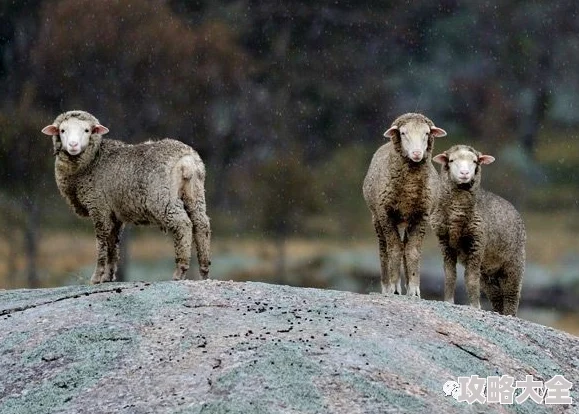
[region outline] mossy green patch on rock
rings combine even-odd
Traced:
[[[59,288],[45,289],[23,289],[0,291],[0,314],[9,314],[11,310],[19,311],[27,308],[34,307],[44,304],[53,303],[68,298],[73,298],[80,295],[88,295],[99,292],[108,291],[112,288],[111,284],[101,284],[103,285],[85,286],[68,286]]]
[[[462,326],[469,331],[476,333],[490,342],[497,345],[507,354],[520,362],[529,364],[541,375],[541,379],[546,381],[562,371],[561,366],[553,360],[550,353],[545,351],[553,340],[545,335],[545,331],[550,329],[527,322],[523,323],[518,318],[505,317],[482,312],[476,317],[465,318],[450,306],[442,306],[440,312],[441,316]],[[491,324],[488,318],[500,318],[511,323],[508,324]],[[497,367],[499,373],[501,367]]]
[[[111,295],[98,302],[91,305],[95,311],[102,311],[131,321],[148,320],[163,309],[176,308],[184,303],[189,296],[186,288],[181,284],[173,282],[158,282],[153,290],[144,286],[133,289],[119,289],[116,295]]]
[[[12,364],[14,359],[16,359],[20,349],[22,349],[23,345],[30,335],[28,332],[14,331],[16,332],[8,332],[4,334],[0,343],[0,372],[8,372],[8,366]],[[9,394],[14,390],[22,389],[25,385],[26,379],[26,371],[22,369],[14,372],[10,382],[5,381],[0,379],[0,400]],[[0,378],[2,378],[2,374],[0,374]]]
[[[372,411],[372,408],[377,411],[382,407],[389,407],[392,412],[428,412],[428,406],[424,403],[423,399],[418,397],[389,387],[387,383],[383,383],[378,381],[371,381],[368,377],[358,374],[349,373],[341,377],[344,381],[352,385],[364,401],[366,406]]]
[[[0,343],[0,355],[5,355],[5,353],[11,352],[16,348],[17,348],[29,337],[29,333],[25,332],[17,331],[12,332],[8,332],[4,334]]]
[[[75,327],[45,341],[40,345],[31,350],[26,352],[21,356],[21,360],[25,365],[34,364],[39,364],[48,358],[51,359],[62,357],[72,360],[96,359],[106,363],[110,362],[110,358],[118,356],[118,352],[122,347],[122,343],[129,343],[135,340],[135,337],[129,333],[116,329],[112,329],[105,324],[97,326],[85,326]]]
[[[137,340],[133,333],[112,329],[105,325],[75,327],[47,339],[38,346],[22,354],[20,359],[23,366],[37,373],[36,377],[30,378],[25,388],[15,395],[5,397],[0,404],[0,413],[49,413],[60,409],[77,394],[80,390],[93,385],[101,378],[122,354],[135,347]]]
[[[227,395],[238,395],[260,386],[262,392],[244,402],[257,411],[270,412],[273,407],[281,407],[305,413],[318,412],[323,408],[320,395],[315,386],[315,380],[322,372],[320,365],[313,362],[311,358],[307,357],[297,345],[288,344],[278,345],[268,344],[260,348],[259,353],[243,364],[230,370],[216,378],[213,384],[215,394],[224,396],[217,404],[221,406],[229,401]],[[232,409],[238,401],[233,400],[231,404]]]

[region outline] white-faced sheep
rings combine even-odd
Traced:
[[[438,238],[444,259],[445,287],[444,299],[449,302],[454,302],[457,260],[465,266],[465,281],[470,305],[480,309],[480,287],[490,301],[494,311],[507,315],[516,315],[518,308],[525,263],[525,245],[526,235],[523,220],[515,208],[507,201],[492,193],[480,188],[481,174],[481,165],[493,163],[494,157],[482,154],[470,146],[457,145],[432,159],[442,165],[440,180],[441,185],[440,200],[432,217],[432,225]]]
[[[437,173],[431,161],[434,138],[447,135],[444,130],[435,126],[433,122],[422,114],[408,113],[397,118],[383,135],[392,140],[378,149],[373,158],[363,184],[363,195],[372,214],[373,224],[378,238],[381,267],[382,293],[401,293],[400,270],[403,261],[406,277],[406,291],[407,295],[420,297],[420,263],[422,244],[428,223],[429,216],[437,199],[438,183]]]
[[[206,212],[204,183],[205,175],[204,165],[198,154],[190,147],[179,141],[168,139],[155,142],[151,141],[135,145],[130,145],[114,140],[101,138],[109,130],[88,112],[75,110],[63,113],[41,131],[53,137],[56,182],[61,194],[79,216],[91,218],[95,228],[97,244],[97,262],[95,271],[91,278],[91,283],[101,283],[115,280],[119,254],[119,239],[125,223],[156,225],[173,236],[176,259],[176,268],[173,275],[173,279],[183,279],[189,267],[193,241],[196,245],[201,278],[207,278],[210,264],[210,224]]]

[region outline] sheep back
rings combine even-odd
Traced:
[[[481,189],[477,198],[477,203],[480,207],[480,213],[483,218],[485,238],[485,246],[481,270],[481,274],[493,274],[505,265],[515,266],[523,270],[525,261],[525,251],[526,235],[524,223],[519,213],[510,202],[495,194]]]
[[[118,220],[135,224],[150,224],[163,225],[157,218],[171,213],[170,208],[172,203],[179,203],[180,177],[174,171],[179,161],[185,157],[190,157],[199,179],[204,179],[204,166],[198,154],[190,147],[176,140],[166,139],[159,141],[152,141],[135,145],[127,145],[119,141],[107,139],[101,139],[91,165],[73,174],[67,174],[65,169],[57,162],[57,183],[61,192],[76,212],[82,216],[90,215],[91,211],[100,212],[110,211]]]

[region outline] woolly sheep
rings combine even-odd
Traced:
[[[480,309],[480,287],[490,301],[494,311],[507,315],[516,315],[518,308],[525,263],[525,247],[526,235],[523,220],[514,207],[507,201],[492,193],[480,188],[482,166],[494,162],[495,158],[489,155],[484,155],[470,146],[457,145],[432,159],[436,162],[442,164],[440,201],[432,217],[432,224],[438,238],[444,259],[445,287],[444,300],[454,303],[457,258],[465,267],[465,279],[470,305]]]
[[[130,145],[114,140],[102,138],[109,130],[92,115],[83,111],[75,110],[61,114],[49,125],[42,129],[43,133],[53,137],[56,182],[62,196],[79,216],[90,217],[94,225],[97,243],[97,264],[90,283],[101,283],[115,280],[119,254],[119,239],[125,223],[158,225],[163,231],[169,231],[173,236],[176,259],[176,267],[172,279],[183,279],[189,267],[193,238],[196,245],[201,278],[207,278],[210,264],[210,224],[206,212],[204,183],[205,177],[204,165],[198,154],[190,147],[176,140],[166,139],[159,141]]]
[[[431,162],[431,158],[434,138],[446,136],[446,131],[435,126],[433,122],[422,114],[408,113],[397,118],[383,135],[392,140],[378,149],[374,155],[363,184],[363,192],[365,200],[372,214],[372,221],[379,241],[382,293],[401,293],[400,270],[403,261],[406,278],[406,295],[420,297],[420,261],[423,241],[428,222],[428,218],[437,198],[438,184],[437,172]]]

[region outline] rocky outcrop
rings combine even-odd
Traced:
[[[542,382],[560,374],[574,384],[570,395],[577,402],[579,378],[579,338],[529,322],[467,307],[397,296],[369,295],[263,284],[210,281],[183,281],[179,282],[110,284],[35,290],[0,291],[0,413],[113,413],[354,413],[573,412],[577,406],[547,406],[530,401],[511,405],[461,403],[443,393],[443,384],[460,376],[509,375],[520,381],[529,375]]]

